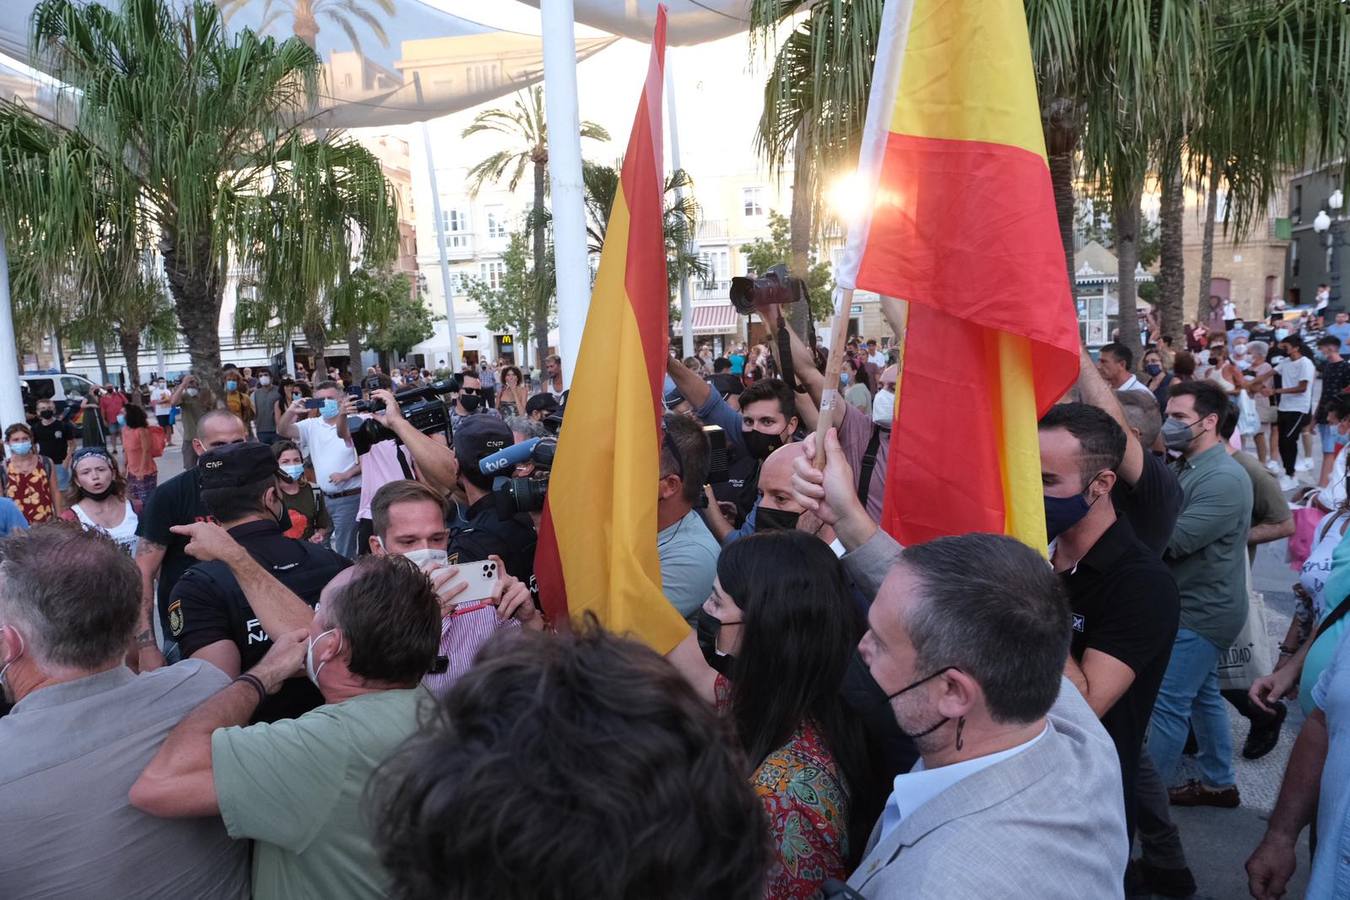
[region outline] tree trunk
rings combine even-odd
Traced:
[[[1075,292],[1075,199],[1074,192],[1075,156],[1081,129],[1081,119],[1074,101],[1066,98],[1056,98],[1049,103],[1043,113],[1043,125],[1061,240],[1070,290]]]
[[[1161,180],[1159,287],[1157,297],[1159,327],[1162,333],[1179,340],[1183,332],[1184,306],[1184,258],[1183,249],[1184,187],[1181,169],[1180,152],[1179,148],[1174,157],[1163,161],[1170,164],[1170,171],[1163,173]]]
[[[140,397],[139,388],[140,384],[139,355],[141,340],[139,332],[119,329],[118,334],[118,339],[127,367],[132,388],[129,392],[136,400],[138,406]]]
[[[362,346],[360,327],[354,326],[347,331],[346,338],[349,357],[349,368],[350,384],[359,384],[364,376],[364,372],[361,363],[361,356]]]
[[[312,355],[312,369],[311,374],[312,380],[315,384],[328,379],[328,368],[325,356],[327,335],[321,323],[307,322],[301,327],[304,333]]]
[[[178,239],[167,231],[161,242],[165,273],[174,302],[176,315],[188,347],[191,369],[201,383],[217,396],[222,396],[219,327],[224,281],[217,267],[209,234],[191,239],[192,252],[188,251],[189,239]]]
[[[545,196],[546,156],[536,153],[533,165],[533,207],[531,227],[532,231],[534,271],[536,280],[542,279],[546,263],[545,229],[543,225],[543,217]],[[541,368],[548,353],[548,292],[539,284],[534,301],[533,327],[537,344],[535,365]],[[564,360],[564,366],[575,366],[576,360]]]
[[[1211,164],[1209,182],[1206,197],[1206,205],[1200,265],[1199,287],[1196,311],[1197,318],[1202,318],[1207,315],[1209,307],[1209,298],[1212,292],[1213,257],[1216,220],[1218,185],[1220,178],[1216,168]]]
[[[98,361],[101,379],[99,384],[106,384],[110,381],[106,350],[102,336],[97,336],[93,342],[97,361]]]
[[[1142,352],[1138,323],[1135,271],[1138,264],[1138,230],[1142,192],[1142,184],[1127,189],[1128,196],[1113,198],[1113,230],[1115,238],[1115,250],[1118,260],[1118,277],[1119,341],[1131,351],[1135,362],[1141,361]]]

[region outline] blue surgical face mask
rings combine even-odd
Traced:
[[[1145,366],[1145,370],[1148,375],[1156,377],[1161,374],[1163,370],[1161,365],[1156,363],[1151,363]]]
[[[126,417],[124,413],[119,413],[116,418],[119,425],[126,425]]]
[[[21,442],[14,442],[9,445],[12,453],[21,456],[29,454],[32,448],[31,442],[25,441]]]
[[[238,383],[236,380],[226,380],[225,385],[227,391],[234,391],[237,389]]]
[[[845,372],[841,372],[839,377],[841,385],[847,385],[850,381],[850,377],[849,373]]]
[[[1276,328],[1275,334],[1277,341],[1285,338],[1289,336],[1289,329],[1285,328]]]
[[[339,403],[335,400],[330,398],[324,400],[320,410],[322,418],[329,419],[336,418],[339,411]]]
[[[282,472],[293,480],[297,481],[301,479],[304,473],[304,468],[303,464],[298,464],[294,465],[284,465],[280,466]]]
[[[1097,476],[1094,476],[1082,492],[1069,497],[1061,497],[1043,496],[1047,530],[1047,539],[1052,541],[1058,536],[1073,527],[1086,516],[1100,495],[1089,502],[1085,494]]]

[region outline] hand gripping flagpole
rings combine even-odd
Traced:
[[[813,462],[818,469],[823,469],[825,464],[825,435],[834,424],[833,411],[844,402],[838,390],[844,350],[847,339],[848,315],[854,293],[853,289],[836,288],[834,318],[821,398],[817,427],[815,452]]]

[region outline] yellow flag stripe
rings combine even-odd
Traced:
[[[1005,509],[1005,533],[1044,553],[1047,546],[1032,357],[1030,343],[1026,338],[1005,332],[996,332],[997,368],[993,395],[999,398],[996,426],[1000,441],[1000,461]]]

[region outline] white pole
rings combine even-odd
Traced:
[[[288,336],[284,345],[284,361],[286,366],[286,370],[290,375],[294,376],[296,369],[296,364],[294,352],[294,343],[291,337]]]
[[[428,127],[425,122],[421,126],[429,181],[431,192],[435,231],[437,238],[439,261],[445,306],[445,314],[450,348],[447,357],[451,373],[459,373],[461,366],[461,360],[453,302],[452,283],[449,267],[443,218],[433,154],[432,144]]]
[[[678,121],[675,92],[672,74],[673,64],[673,51],[667,48],[665,60],[665,86],[668,108],[668,131],[670,139],[672,171],[681,169]],[[679,284],[683,351],[682,356],[686,358],[694,355],[695,351],[692,317],[692,296],[687,272],[681,279]],[[676,203],[683,203],[683,188],[676,187]],[[685,252],[693,251],[695,247],[691,244]]]
[[[25,418],[18,376],[19,366],[12,314],[5,230],[0,225],[0,420],[6,425],[24,422]]]
[[[573,0],[540,0],[542,25],[548,141],[559,329],[559,346],[565,386],[569,385],[578,360],[591,289],[588,262],[578,114]]]

